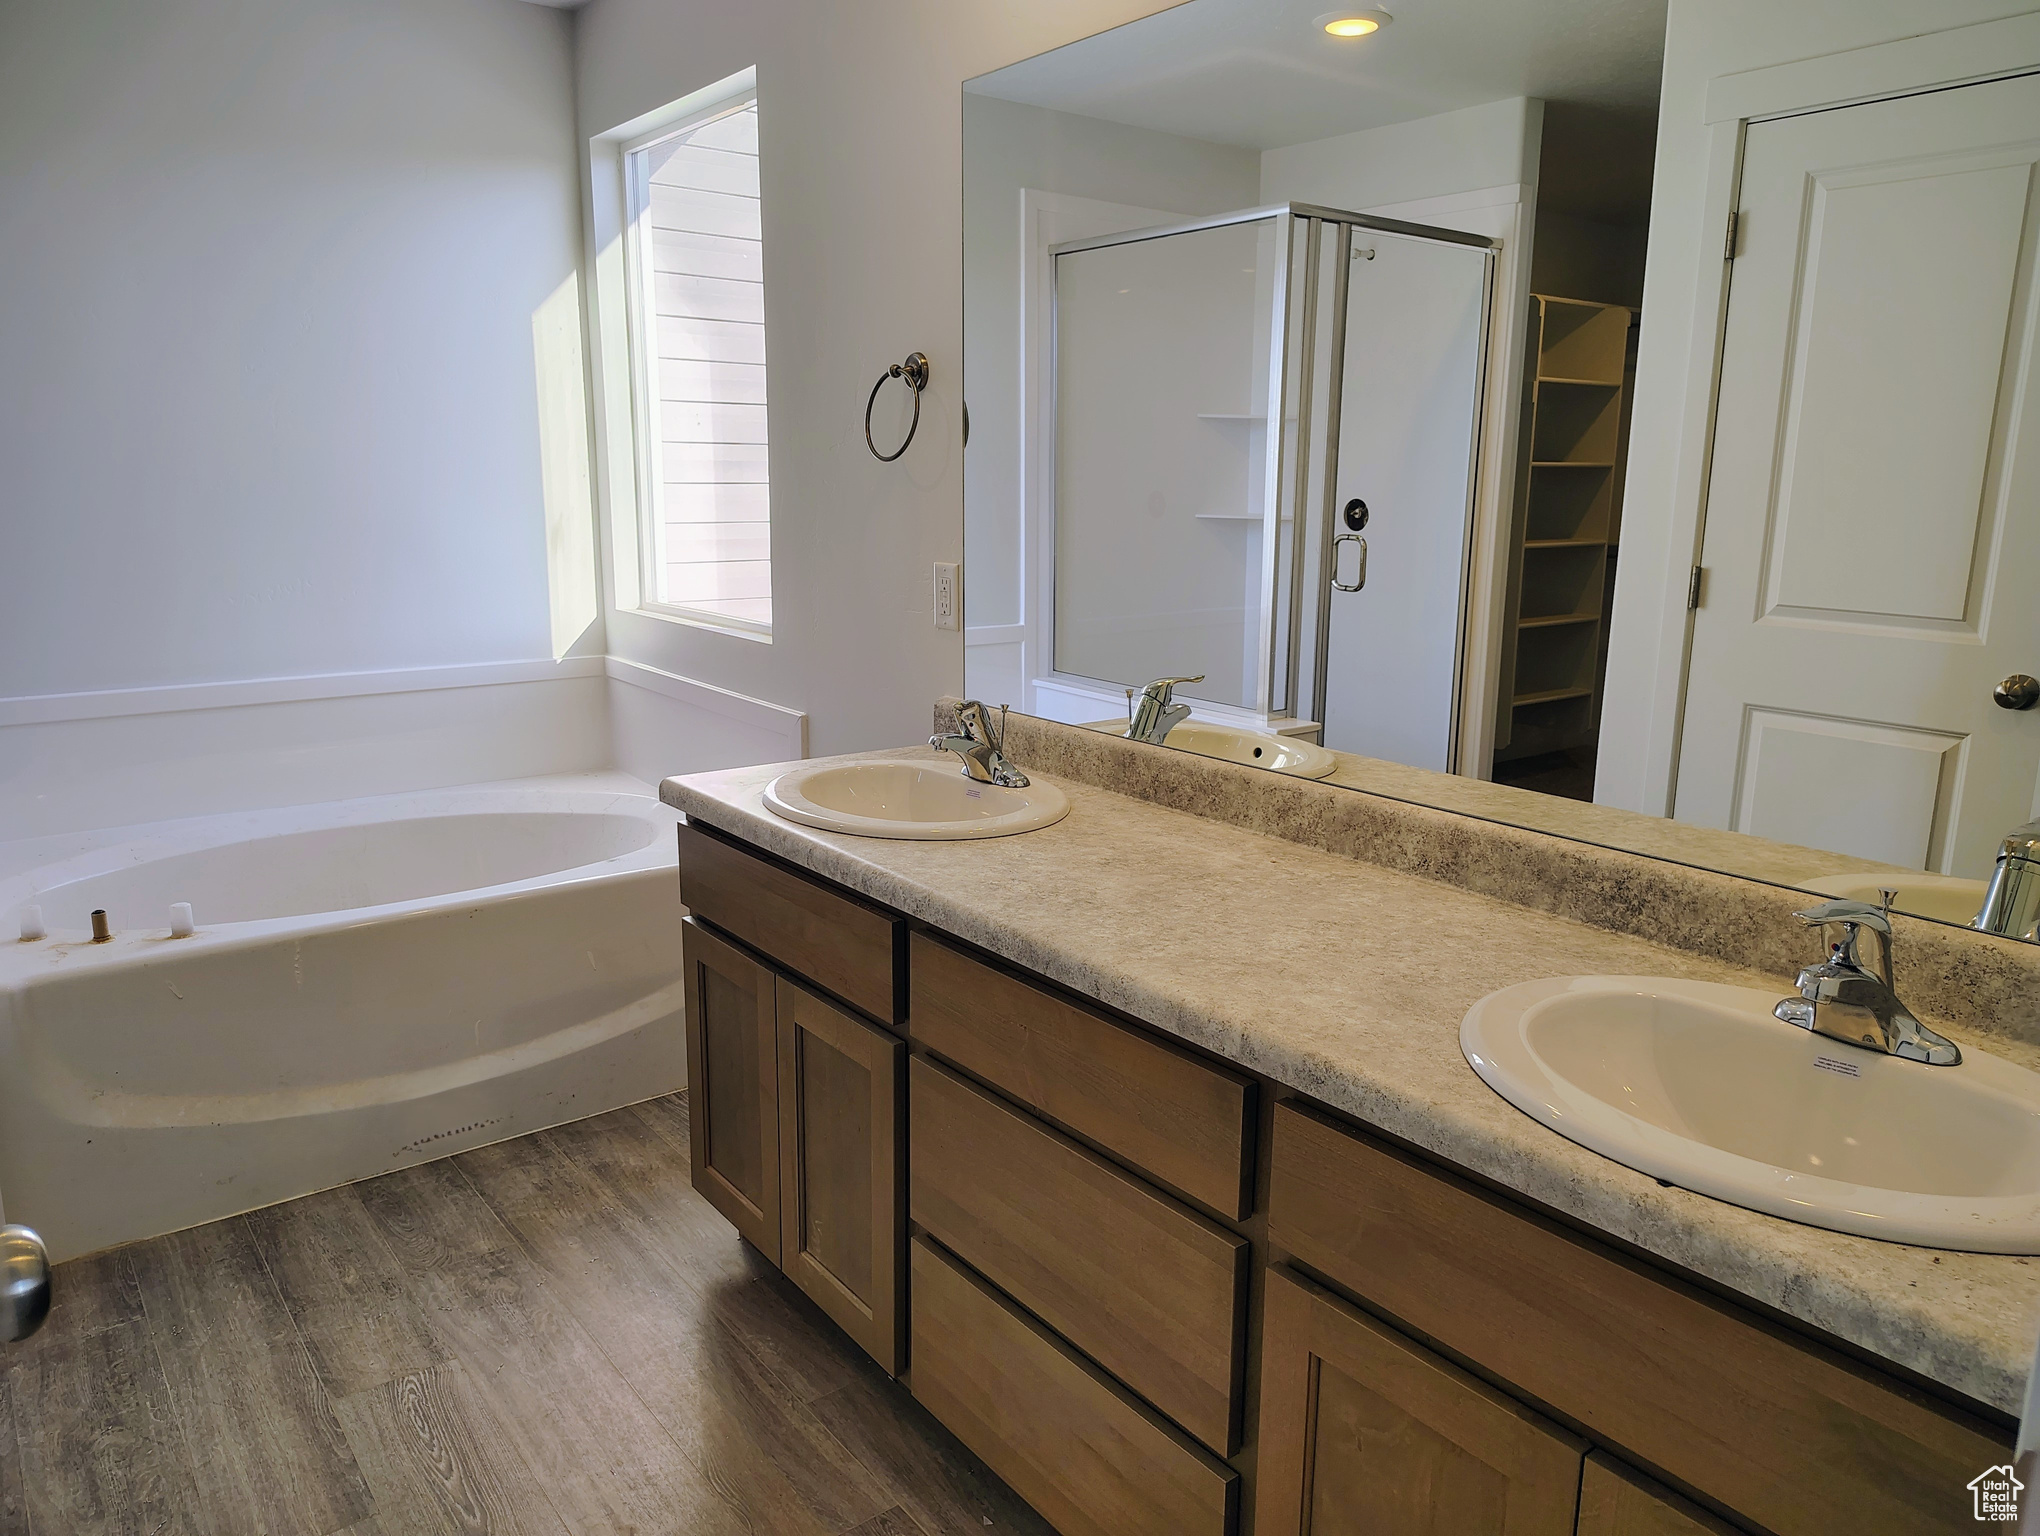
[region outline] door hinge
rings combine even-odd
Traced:
[[[1724,248],[1724,260],[1733,261],[1738,254],[1740,227],[1740,210],[1732,210],[1728,216]]]
[[[1701,604],[1704,580],[1704,567],[1695,564],[1690,573],[1686,605],[1688,610],[1697,610]]]

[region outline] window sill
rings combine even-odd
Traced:
[[[658,605],[641,604],[618,611],[627,614],[768,645],[773,643],[772,631],[721,619],[694,611]]]

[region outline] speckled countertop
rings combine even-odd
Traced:
[[[1984,1403],[2016,1415],[2040,1324],[2040,1259],[1947,1253],[1846,1236],[1783,1221],[1660,1184],[1545,1130],[1489,1089],[1463,1061],[1456,1036],[1463,1014],[1485,993],[1524,980],[1570,973],[1666,975],[1784,990],[1787,981],[1063,779],[1072,810],[1060,824],[1018,837],[961,842],[893,841],[823,833],[784,821],[763,808],[762,790],[787,764],[669,778],[661,791],[668,804],[825,877],[1283,1083],[1647,1251]],[[873,755],[933,758],[924,748]],[[1950,1028],[1967,1049],[1978,1037]]]

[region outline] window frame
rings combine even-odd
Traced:
[[[748,82],[617,144],[617,166],[621,181],[624,329],[628,352],[630,415],[635,485],[635,539],[638,573],[635,611],[770,644],[773,625],[664,600],[658,595],[663,584],[664,479],[654,422],[657,319],[655,266],[651,250],[648,186],[641,183],[632,161],[644,149],[758,105],[759,93],[754,82]],[[767,360],[767,497],[770,502],[770,364]],[[772,518],[767,510],[767,563],[771,568]]]

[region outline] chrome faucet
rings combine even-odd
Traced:
[[[987,707],[977,700],[966,700],[956,709],[962,735],[937,735],[930,738],[930,747],[956,754],[962,760],[964,773],[973,781],[1013,788],[1028,787],[1030,779],[1004,757],[1005,727],[1009,706],[1000,706],[998,728],[994,730]]]
[[[1811,927],[1840,924],[1843,936],[1829,945],[1827,960],[1801,969],[1796,981],[1800,996],[1779,1001],[1773,1012],[1779,1020],[1849,1044],[1932,1065],[1957,1065],[1962,1060],[1958,1046],[1919,1022],[1895,995],[1892,978],[1892,939],[1888,905],[1895,892],[1886,890],[1883,908],[1851,900],[1835,900],[1794,914]],[[1878,953],[1878,971],[1867,969],[1856,952],[1862,929],[1875,936]]]
[[[2029,940],[2040,939],[2040,819],[2015,828],[2004,838],[1981,910],[1969,926],[1980,931]]]
[[[1132,709],[1126,739],[1156,744],[1163,743],[1171,730],[1191,714],[1191,706],[1171,703],[1173,688],[1178,685],[1204,681],[1204,674],[1191,677],[1170,677],[1149,681],[1142,690],[1137,708]]]

